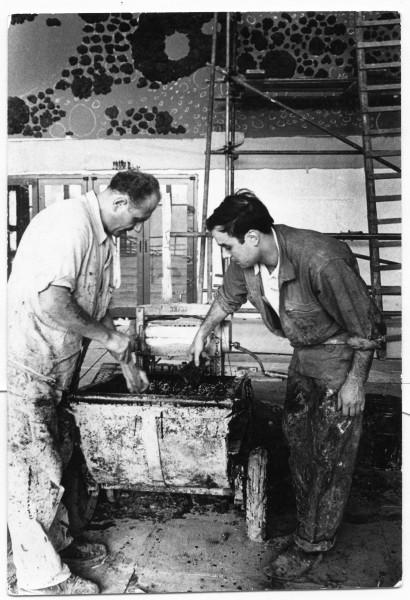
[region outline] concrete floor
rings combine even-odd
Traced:
[[[390,472],[390,481],[384,481],[385,491],[380,493],[381,486],[373,481],[373,491],[377,488],[377,504],[363,500],[373,495],[371,487],[356,483],[353,488],[352,499],[339,533],[338,543],[306,577],[290,584],[273,584],[263,575],[263,569],[276,555],[271,542],[255,543],[247,538],[244,514],[223,499],[161,494],[118,493],[114,503],[108,502],[103,491],[94,517],[85,534],[88,539],[106,543],[110,554],[103,566],[81,570],[77,573],[99,583],[103,594],[136,593],[140,587],[148,593],[217,592],[259,591],[276,589],[301,590],[393,587],[401,578],[401,534],[399,485],[392,484]],[[274,518],[277,533],[283,533],[294,525],[294,514],[285,511]]]
[[[365,497],[356,483],[353,499],[340,530],[337,546],[304,578],[291,584],[273,584],[263,575],[263,569],[276,555],[271,542],[255,543],[247,538],[244,514],[224,500],[206,498],[149,494],[121,493],[112,505],[102,496],[95,516],[86,534],[90,539],[106,542],[111,554],[103,566],[80,573],[99,583],[104,594],[134,593],[139,586],[148,593],[186,592],[256,591],[278,589],[335,589],[393,587],[401,578],[401,530],[399,496],[388,489],[380,495],[377,507],[362,502]],[[276,516],[277,533],[281,533],[294,523],[294,515],[285,512]]]

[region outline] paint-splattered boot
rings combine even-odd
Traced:
[[[265,575],[274,580],[283,581],[291,581],[299,579],[314,567],[319,564],[322,558],[322,553],[318,552],[313,553],[304,551],[295,544],[292,544],[288,549],[280,553],[278,557],[267,567],[264,570]]]
[[[102,565],[107,557],[108,553],[105,545],[100,543],[94,543],[74,540],[69,546],[60,552],[61,559],[72,569],[87,567],[96,567]]]
[[[73,574],[71,574],[69,578],[59,584],[44,588],[33,590],[28,590],[20,588],[18,590],[17,595],[33,595],[37,596],[42,595],[50,595],[54,596],[63,595],[82,595],[99,594],[100,592],[99,586],[95,583]]]

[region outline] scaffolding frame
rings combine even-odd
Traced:
[[[330,130],[254,86],[237,74],[236,63],[236,17],[226,12],[225,51],[225,69],[215,65],[215,52],[209,65],[212,75],[210,79],[209,97],[212,97],[212,110],[214,106],[215,71],[224,77],[225,89],[225,144],[223,148],[212,151],[211,144],[212,130],[207,129],[207,136],[205,170],[205,180],[209,182],[211,155],[225,155],[225,196],[234,193],[235,160],[242,156],[286,155],[290,156],[313,155],[363,155],[366,185],[368,233],[341,232],[327,234],[346,241],[356,241],[365,240],[369,242],[369,255],[356,254],[357,258],[368,260],[370,264],[371,283],[369,290],[381,310],[383,309],[382,295],[401,295],[400,286],[381,286],[380,271],[401,268],[401,263],[381,258],[379,248],[386,246],[401,246],[401,233],[379,233],[377,225],[377,213],[375,216],[375,202],[369,201],[369,197],[374,199],[376,191],[370,189],[375,180],[373,161],[377,161],[380,166],[392,170],[383,178],[388,179],[401,177],[401,168],[385,158],[389,156],[400,156],[399,152],[394,151],[381,153],[373,152],[369,140],[372,135],[400,135],[400,128],[382,129],[376,132],[363,129],[363,147],[337,132]],[[244,88],[268,102],[285,110],[329,136],[342,142],[352,149],[346,150],[240,150],[235,145],[235,105],[234,92],[239,87]],[[367,108],[366,116],[371,111],[364,101],[362,88],[363,54],[369,45],[363,44],[355,28],[359,60],[357,82],[362,116]],[[397,19],[381,20],[367,20],[361,13],[359,27],[382,25],[396,23]],[[400,67],[400,62],[394,62],[368,65],[369,69],[384,69]],[[378,201],[397,201],[401,199],[400,195],[378,196]],[[399,219],[378,219],[379,223],[396,223]],[[212,254],[212,239],[208,236],[208,259]],[[400,311],[385,311],[386,316],[399,316]],[[378,42],[378,46],[389,45],[399,45],[400,42],[385,44]],[[208,198],[204,196],[204,207],[208,208]],[[208,302],[211,295],[210,285],[208,279]],[[204,253],[200,253],[200,263],[205,261]],[[205,241],[205,220],[202,231]],[[216,46],[217,31],[215,26],[214,33]],[[214,23],[218,22],[218,16],[215,12]],[[222,269],[225,270],[225,263],[222,258]],[[383,90],[383,86],[379,86],[378,90]]]

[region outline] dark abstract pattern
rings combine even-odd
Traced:
[[[207,115],[207,94],[209,71],[206,65],[210,59],[212,35],[212,13],[82,13],[76,15],[74,39],[79,39],[70,54],[61,56],[61,71],[43,87],[22,95],[11,92],[8,105],[9,135],[36,137],[62,137],[66,134],[82,137],[162,136],[166,135],[200,137],[205,135]],[[266,13],[239,14],[237,47],[239,72],[244,73],[248,69],[264,69],[266,77],[284,79],[349,79],[355,76],[354,12]],[[286,111],[263,106],[255,112],[239,106],[236,115],[236,128],[252,137],[275,135],[294,135],[306,129],[299,119]],[[325,100],[314,106],[302,108],[301,112],[319,123],[346,133],[360,133],[361,123],[356,97],[353,102],[330,103]],[[28,27],[38,28],[41,36],[47,36],[47,31],[64,27],[65,15],[32,15],[12,15],[11,23],[20,31]],[[224,65],[225,13],[220,13],[218,24],[217,64]],[[397,27],[391,30],[378,28],[368,32],[368,39],[381,41],[391,37],[398,38],[400,33]],[[399,52],[393,48],[373,51],[372,60],[400,60]],[[224,112],[216,108],[214,122],[216,131],[224,128]],[[373,115],[375,126],[384,127],[390,115]],[[18,83],[19,71],[17,67],[11,75]],[[217,95],[223,95],[223,85],[217,84]],[[379,14],[379,18],[391,16],[388,12]]]
[[[185,14],[171,13],[147,14],[140,17],[138,30],[130,35],[135,68],[139,69],[148,80],[168,83],[177,79],[191,74],[198,69],[204,66],[210,58],[211,52],[211,36],[203,33],[202,29],[210,19],[210,13],[189,13]],[[186,37],[188,48],[187,54],[176,60],[171,60],[166,52],[166,38],[177,32]],[[224,43],[218,45],[217,63],[221,63],[224,50]],[[220,39],[224,41],[224,21],[220,17],[219,21],[220,31]]]
[[[166,111],[159,111],[156,105],[150,111],[147,107],[131,108],[125,111],[125,118],[120,117],[120,110],[115,106],[106,108],[105,113],[110,120],[110,126],[107,130],[107,136],[111,136],[116,131],[121,135],[128,133],[135,135],[141,133],[160,134],[165,135],[169,133],[174,133],[176,134],[185,133],[185,128],[180,125],[177,127],[172,127],[173,117]]]
[[[244,15],[239,25],[239,55],[238,66],[240,70],[253,69],[264,69],[267,77],[277,78],[304,77],[326,78],[343,77],[354,74],[355,62],[353,28],[353,13],[329,13],[307,12],[305,13],[276,13],[269,17],[259,14],[257,21],[254,15]]]
[[[27,21],[34,21],[34,20],[37,16],[37,14],[15,14],[11,15],[11,25],[15,25],[22,24]]]

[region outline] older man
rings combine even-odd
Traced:
[[[132,348],[128,336],[115,330],[108,309],[113,289],[119,285],[119,262],[114,239],[123,232],[140,227],[156,208],[160,198],[159,182],[152,176],[138,171],[131,170],[117,173],[106,190],[98,194],[90,192],[81,197],[54,204],[36,215],[25,231],[15,256],[8,286],[9,317],[8,346],[9,504],[8,522],[19,591],[24,594],[70,594],[99,593],[98,585],[72,574],[69,567],[87,561],[97,562],[107,556],[104,545],[76,543],[69,533],[67,514],[60,501],[62,495],[61,476],[71,452],[59,426],[60,403],[64,392],[70,386],[84,338],[99,342],[125,367],[130,385],[139,388],[147,383],[145,374],[132,369],[130,358]]]
[[[222,319],[239,308],[248,298],[261,314],[264,324],[274,333],[288,338],[295,350],[289,368],[283,425],[290,449],[290,465],[296,496],[298,526],[294,535],[286,537],[277,544],[281,552],[269,569],[269,574],[277,579],[296,579],[313,566],[321,557],[321,553],[332,548],[348,497],[361,430],[362,414],[365,400],[364,389],[378,337],[384,331],[381,318],[360,276],[356,259],[346,244],[314,231],[273,224],[273,219],[262,202],[250,190],[241,190],[224,200],[206,222],[217,244],[232,258],[221,287],[191,347],[191,353],[198,365],[207,336]]]

